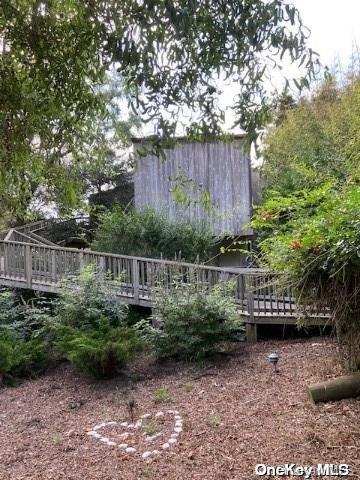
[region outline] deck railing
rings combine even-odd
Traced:
[[[259,317],[285,318],[296,317],[298,309],[290,288],[280,291],[276,280],[276,276],[262,269],[246,268],[233,268],[219,267],[157,259],[121,255],[67,248],[51,245],[13,241],[0,241],[0,284],[56,292],[60,289],[60,281],[67,276],[79,275],[85,266],[92,265],[109,280],[115,280],[116,295],[128,303],[147,306],[151,306],[151,290],[160,283],[165,288],[169,288],[175,279],[181,279],[184,283],[196,282],[200,285],[212,286],[221,282],[232,280],[234,284],[234,295],[240,312],[247,317],[247,321],[253,322]],[[324,310],[320,312],[308,312],[310,316],[327,316],[328,312]],[[26,233],[19,233],[20,237]]]

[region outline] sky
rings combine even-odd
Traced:
[[[332,74],[339,69],[333,70],[335,64],[341,64],[342,71],[346,71],[353,51],[357,46],[360,56],[360,0],[293,0],[293,4],[297,7],[300,12],[303,24],[310,29],[310,36],[308,42],[308,46],[318,53],[322,65],[329,67]],[[221,103],[222,107],[232,105],[234,96],[236,92],[235,88],[231,86],[226,86],[223,90],[223,94],[221,98]],[[282,74],[289,79],[299,76],[298,70],[288,62],[284,60]],[[229,106],[226,113],[226,118],[225,129],[234,133],[238,133],[241,131],[237,126],[234,130],[232,127],[235,117]],[[297,89],[293,86],[293,94],[295,97],[298,93]],[[270,83],[277,85],[277,81],[274,76]],[[278,86],[281,90],[283,84],[281,79]]]
[[[309,46],[319,53],[322,63],[331,67],[338,57],[345,66],[348,62],[348,60],[351,55],[353,47],[357,44],[360,50],[360,0],[293,0],[293,2],[300,12],[304,23],[311,31],[311,36],[309,40]]]

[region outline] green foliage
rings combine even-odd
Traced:
[[[21,307],[20,303],[16,301],[16,297],[13,291],[5,288],[0,288],[0,326],[2,327],[11,324],[21,313]]]
[[[162,257],[171,259],[178,255],[190,262],[205,261],[211,256],[211,251],[216,239],[211,231],[204,224],[196,223],[182,223],[169,220],[166,216],[149,209],[139,211],[127,210],[117,207],[111,212],[103,216],[92,246],[94,250],[114,253],[157,258]]]
[[[224,284],[219,284],[209,290],[205,285],[201,289],[196,283],[190,284],[175,282],[170,291],[159,287],[153,296],[154,305],[153,316],[156,323],[160,325],[160,329],[155,329],[146,321],[139,322],[136,327],[141,333],[144,339],[152,346],[159,357],[172,357],[189,360],[196,360],[217,352],[220,342],[234,339],[235,335],[244,332],[235,303],[232,285]]]
[[[220,426],[221,424],[221,418],[219,415],[213,414],[214,415],[210,415],[208,419],[208,425],[215,428]]]
[[[359,173],[357,167],[360,161],[360,121],[360,80],[354,80],[345,87],[340,87],[333,81],[328,81],[308,100],[302,99],[296,107],[292,106],[283,117],[283,121],[278,125],[271,128],[266,136],[263,153],[264,161],[262,169],[262,174],[265,190],[265,198],[272,198],[275,192],[285,196],[299,190],[318,187],[325,182],[336,182],[345,183],[350,176],[358,177]]]
[[[99,321],[103,318],[108,319],[111,325],[115,327],[121,325],[125,321],[127,314],[127,306],[118,303],[115,297],[113,285],[111,281],[107,282],[102,279],[92,267],[86,267],[82,272],[80,276],[75,278],[69,278],[64,281],[60,295],[56,307],[56,318],[58,322],[64,325],[82,330],[90,330],[98,327]]]
[[[57,333],[58,337],[57,344],[60,349],[66,358],[79,368],[83,372],[96,378],[112,377],[118,374],[129,362],[135,358],[136,354],[142,350],[143,344],[138,334],[130,327],[111,327],[109,321],[102,320],[99,324],[97,329],[93,329],[86,331],[63,325],[59,327]]]
[[[305,307],[324,306],[330,307],[339,338],[349,345],[348,355],[350,368],[360,368],[360,298],[358,286],[360,279],[360,81],[356,79],[342,88],[327,85],[313,99],[306,103],[306,110],[315,114],[305,117],[303,104],[292,110],[282,124],[271,133],[266,168],[270,176],[269,180],[272,190],[268,190],[264,204],[259,207],[252,224],[260,232],[260,251],[263,264],[272,270],[282,274],[281,279],[284,284],[293,286],[298,297],[298,302]],[[278,146],[277,155],[280,163],[275,167],[276,161],[274,146]],[[314,118],[321,129],[321,136],[318,129],[313,127]],[[284,132],[287,132],[288,150],[285,145]],[[306,171],[297,167],[306,164]],[[270,173],[271,164],[277,171]],[[281,145],[285,148],[282,154]]]
[[[13,332],[3,331],[0,334],[0,375],[6,379],[10,377],[29,378],[35,377],[44,371],[49,366],[49,355],[48,346],[40,339],[34,339],[26,341],[20,340]]]
[[[261,249],[264,254],[269,266],[277,271],[282,271],[299,280],[306,274],[307,282],[312,276],[315,280],[318,275],[341,279],[356,273],[360,265],[360,194],[360,186],[350,185],[339,191],[333,188],[321,188],[283,199],[278,198],[278,205],[272,199],[271,208],[268,201],[262,208],[266,208],[268,219],[259,217],[254,222],[257,228],[267,229],[271,233],[261,244]],[[287,202],[292,202],[292,211],[283,208]],[[281,219],[281,214],[286,210],[286,220]]]
[[[154,420],[144,419],[142,426],[143,430],[146,434],[148,436],[152,436],[156,434],[160,429],[161,428]]]
[[[8,332],[2,332],[0,335],[0,374],[2,375],[11,371],[12,364],[13,360],[13,349],[14,337]]]
[[[0,59],[1,84],[0,89],[0,208],[24,215],[37,187],[44,186],[38,192],[46,192],[47,199],[56,198],[64,208],[75,208],[83,187],[76,167],[79,159],[88,167],[87,151],[92,152],[100,161],[109,155],[104,128],[99,138],[99,124],[112,115],[106,108],[109,102],[108,93],[99,88],[106,80],[106,71],[115,65],[133,111],[141,113],[143,118],[154,120],[159,135],[167,137],[175,131],[174,122],[164,119],[163,112],[171,112],[174,119],[179,118],[179,110],[185,105],[191,110],[200,114],[201,121],[190,125],[189,134],[219,132],[218,123],[223,121],[223,112],[219,111],[217,81],[223,71],[241,87],[234,106],[239,123],[252,134],[264,122],[270,95],[265,81],[276,67],[279,71],[283,59],[290,58],[300,69],[297,85],[305,88],[313,77],[316,64],[313,51],[307,47],[307,33],[296,8],[285,0],[231,0],[211,0],[205,4],[188,0],[175,4],[158,0],[151,2],[112,0],[85,2],[81,0],[54,0],[50,2],[7,0],[0,5],[0,29],[2,41]]]
[[[45,297],[36,296],[31,298],[27,301],[20,295],[16,295],[14,291],[3,289],[0,292],[0,330],[8,330],[16,333],[17,337],[22,340],[28,340],[34,337],[45,337],[49,326],[52,322],[52,301]]]
[[[54,328],[55,342],[63,357],[70,361],[82,371],[97,378],[114,376],[142,350],[142,342],[136,331],[124,324],[127,317],[127,307],[118,303],[114,295],[113,283],[109,278],[108,282],[101,278],[92,267],[86,267],[78,279],[69,278],[64,284],[56,308],[56,323]]]
[[[172,396],[167,386],[161,386],[155,390],[153,394],[153,398],[155,403],[168,403],[172,401]]]
[[[26,341],[21,341],[17,340],[16,345],[13,351],[13,359],[11,373],[14,377],[25,378],[33,378],[44,372],[50,365],[54,363],[51,353],[51,346],[40,338],[34,338]]]

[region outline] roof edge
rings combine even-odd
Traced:
[[[131,143],[149,143],[155,141],[159,142],[162,141],[168,142],[169,141],[181,142],[196,143],[217,143],[245,139],[248,135],[244,133],[242,134],[226,134],[220,137],[208,137],[206,136],[202,138],[196,139],[190,137],[184,136],[178,136],[166,138],[153,135],[146,136],[142,137],[131,137]]]

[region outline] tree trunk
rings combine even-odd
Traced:
[[[324,382],[308,386],[308,393],[310,398],[314,403],[332,401],[360,396],[360,372],[350,375],[344,376]]]

